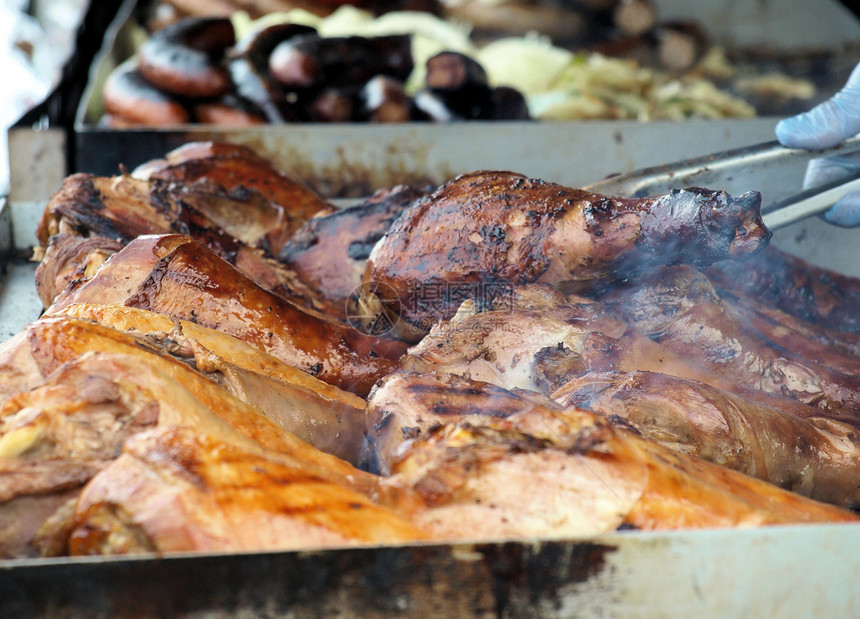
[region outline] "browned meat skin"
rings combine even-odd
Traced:
[[[773,307],[815,324],[830,328],[860,333],[860,280],[818,267],[771,246],[753,260],[717,263],[707,270],[707,275],[718,289],[723,289],[741,297],[748,297],[767,307]]]
[[[589,412],[542,403],[527,395],[518,407],[514,393],[498,398],[498,389],[463,379],[445,380],[426,375],[397,372],[380,381],[369,399],[369,431],[373,440],[377,419],[405,416],[409,425],[418,422],[422,425],[400,435],[401,443],[391,463],[392,479],[415,490],[426,502],[429,509],[414,516],[413,521],[435,537],[475,539],[599,534],[623,525],[646,529],[744,526],[813,521],[852,521],[858,518],[848,511],[813,501],[741,474],[683,454],[678,454]],[[464,399],[475,403],[458,422],[454,410]],[[391,432],[390,441],[396,441],[396,432]]]
[[[185,321],[174,321],[162,315],[136,308],[100,305],[77,304],[66,309],[63,315],[93,321],[142,340],[163,355],[167,354],[184,362],[246,403],[256,407],[268,418],[318,449],[358,465],[364,455],[364,400],[288,365],[232,336]],[[95,335],[91,333],[83,345],[89,350],[95,349]],[[127,340],[128,345],[140,345],[134,340]]]
[[[241,196],[243,192],[255,191],[283,209],[285,218],[280,227],[272,228],[268,233],[268,249],[274,257],[279,254],[284,243],[310,218],[320,213],[334,212],[334,207],[305,185],[292,179],[274,167],[270,161],[258,155],[249,147],[221,142],[190,142],[168,153],[163,160],[153,160],[135,168],[132,176],[143,179],[156,179],[182,185],[194,185],[202,182],[223,187],[228,194]]]
[[[773,340],[778,341],[777,333],[781,333],[781,337],[795,338],[800,337],[815,341],[825,346],[828,350],[855,358],[860,357],[860,333],[831,328],[816,324],[779,309],[763,305],[750,297],[739,297],[721,288],[718,292],[722,299],[747,320],[750,324]],[[784,346],[793,349],[791,345]]]
[[[645,436],[673,450],[695,456],[767,481],[815,499],[847,507],[860,506],[860,491],[857,486],[857,472],[860,466],[860,438],[856,426],[824,418],[803,419],[701,383],[661,374],[637,371],[628,373],[616,372],[590,373],[572,380],[553,393],[553,397],[560,405],[582,407],[609,418],[614,422],[620,420],[633,426]]]
[[[507,172],[473,172],[454,179],[408,209],[372,251],[364,281],[381,286],[380,296],[398,298],[404,318],[425,328],[450,315],[465,298],[488,298],[505,288],[538,280],[573,290],[582,289],[617,272],[639,271],[647,265],[688,262],[700,264],[756,253],[771,238],[759,215],[760,196],[753,191],[735,199],[724,192],[693,188],[647,199],[622,199],[593,194]]]
[[[139,435],[126,443],[123,454],[85,487],[72,518],[68,547],[71,555],[145,552],[274,550],[328,547],[365,543],[392,543],[425,539],[423,532],[398,513],[372,502],[367,497],[297,461],[285,462],[272,454],[225,442],[186,428],[166,427]]]
[[[297,370],[289,371],[277,362],[224,334],[219,334],[183,321],[165,339],[157,336],[164,317],[129,308],[72,306],[69,316],[45,317],[28,325],[24,331],[0,346],[0,401],[38,387],[64,363],[72,363],[86,353],[114,354],[133,359],[140,368],[140,381],[146,368],[151,372],[168,375],[215,413],[223,412],[234,426],[262,444],[283,449],[283,429],[332,453],[357,461],[363,442],[363,403],[361,399],[324,384]],[[234,414],[228,404],[237,397],[248,420]],[[318,413],[310,429],[305,426],[303,414]],[[306,409],[300,413],[288,411],[297,398]],[[120,377],[132,383],[138,379],[134,372]],[[138,330],[135,336],[111,327],[130,329]],[[77,317],[99,320],[100,325]],[[265,419],[255,424],[250,423],[262,415]],[[126,367],[115,363],[112,368]]]
[[[398,186],[391,189],[379,191],[361,203],[326,215],[314,217],[301,227],[285,245],[279,255],[279,261],[288,267],[309,291],[308,297],[302,303],[335,318],[346,321],[348,316],[347,305],[361,284],[367,260],[373,247],[388,230],[393,221],[415,200],[427,193],[411,186]]]
[[[401,365],[405,369],[463,376],[492,383],[508,389],[527,389],[548,394],[566,382],[587,372],[616,370],[627,372],[645,370],[695,380],[802,417],[827,416],[820,409],[792,398],[759,390],[726,378],[697,364],[687,356],[681,355],[633,330],[604,304],[575,298],[564,299],[560,294],[539,298],[532,285],[525,297],[535,305],[532,309],[516,298],[488,311],[470,314],[463,311],[454,319],[434,329],[409,351]]]
[[[396,372],[381,380],[370,394],[365,416],[368,435],[372,443],[377,468],[382,476],[390,475],[398,457],[398,451],[405,441],[425,436],[435,428],[451,423],[468,423],[481,426],[488,416],[504,419],[538,405],[556,407],[554,401],[541,394],[525,390],[508,390],[490,383],[476,381],[454,375],[448,375],[441,381],[428,374]]]
[[[234,361],[245,366],[259,360],[239,347],[218,345],[217,336],[203,334],[195,325],[182,325],[189,334],[176,337],[174,356],[166,354],[152,336],[152,326],[143,321],[137,322],[145,336],[142,340],[100,325],[65,316],[41,318],[0,348],[0,373],[3,379],[0,411],[0,556],[19,556],[35,552],[31,544],[40,524],[23,528],[15,524],[13,516],[28,507],[31,518],[49,515],[117,455],[126,438],[150,425],[183,425],[245,447],[271,450],[272,456],[289,464],[301,461],[304,469],[386,504],[413,504],[409,494],[392,485],[382,486],[378,477],[361,472],[347,462],[310,446],[269,418],[276,400],[290,407],[290,389],[301,398],[297,404],[323,406],[310,392],[283,382],[277,390],[261,373],[267,369],[272,373],[279,368],[270,363],[258,368],[261,374],[256,381],[246,382],[251,372],[224,378],[220,386],[181,362],[183,348],[197,343],[221,352],[235,351]],[[319,442],[332,446],[331,440],[354,441],[353,455],[362,448],[364,420],[358,408],[350,419],[345,408],[330,399],[327,406],[339,417],[334,420],[320,414],[314,423],[327,426],[328,437]],[[207,376],[217,371],[229,371],[222,361],[217,370],[213,352],[198,351],[194,357]],[[250,388],[251,403],[226,388],[238,385]],[[288,424],[304,434],[300,418]],[[44,547],[54,547],[54,540],[47,539]]]
[[[307,313],[256,285],[204,246],[183,235],[141,236],[112,257],[91,279],[68,288],[47,311],[48,315],[59,313],[73,303],[98,303],[141,308],[222,331],[258,348],[288,364],[348,391],[364,397],[376,380],[396,368],[405,348],[403,344],[366,335],[347,326],[330,323]]]
[[[59,233],[76,234],[82,236],[104,236],[118,242],[126,243],[140,234],[172,232],[171,225],[179,217],[162,198],[155,200],[149,183],[124,177],[114,178],[103,178],[80,173],[71,175],[64,180],[60,189],[52,196],[37,226],[36,235],[41,247],[45,248],[53,236]]]
[[[56,297],[72,281],[91,277],[107,258],[121,249],[123,245],[115,240],[99,236],[85,238],[70,234],[58,234],[51,238],[36,270],[35,278],[38,295],[44,307],[48,307]]]
[[[238,190],[233,192],[211,182],[182,185],[156,180],[149,181],[136,179],[127,175],[109,178],[82,174],[75,174],[65,179],[61,189],[52,197],[39,224],[37,235],[43,247],[56,232],[76,232],[85,236],[99,234],[125,243],[140,235],[187,231],[226,257],[234,255],[242,244],[268,252],[268,233],[281,233],[285,225],[283,209],[254,190]]]
[[[279,226],[281,209],[254,192],[246,192],[238,197],[225,194],[221,187],[197,185],[191,188],[138,180],[126,176],[107,178],[76,174],[65,179],[62,188],[52,197],[39,224],[37,235],[43,248],[55,241],[58,233],[110,239],[114,243],[125,244],[138,236],[147,234],[186,233],[205,244],[256,282],[270,290],[288,291],[291,274],[266,254],[261,246],[267,228]],[[70,256],[45,251],[56,261]],[[69,269],[62,264],[46,267],[57,272]],[[104,246],[93,250],[104,252]]]
[[[732,312],[730,307],[722,303],[707,278],[693,267],[660,267],[628,289],[611,293],[603,298],[612,301],[613,308],[640,332],[705,369],[738,384],[789,397],[819,408],[822,412],[856,417],[860,415],[860,360],[832,353],[808,339],[803,350],[791,351],[774,344]],[[833,358],[832,365],[847,364],[853,375],[838,372],[802,357],[804,353],[819,358]]]
[[[721,293],[720,296],[733,316],[745,321],[768,340],[809,360],[842,373],[856,375],[860,372],[860,334],[844,331],[839,331],[815,325],[779,310],[764,307],[747,299],[743,300],[726,293]]]

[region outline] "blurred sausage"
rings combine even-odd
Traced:
[[[184,124],[189,122],[189,114],[183,105],[171,96],[155,88],[146,80],[133,62],[127,62],[116,68],[108,77],[103,88],[103,105],[106,111],[111,117],[110,122],[115,128],[124,124],[154,126]]]
[[[154,33],[139,48],[140,71],[152,85],[168,93],[191,98],[216,97],[225,94],[231,87],[230,78],[226,70],[218,64],[225,51],[235,43],[235,34],[231,21],[227,18],[184,18]]]

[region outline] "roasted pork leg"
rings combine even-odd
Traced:
[[[182,425],[254,450],[267,449],[284,461],[305,463],[301,466],[371,495],[378,495],[376,480],[339,459],[314,449],[213,383],[196,377],[191,370],[152,354],[125,354],[118,352],[88,352],[60,365],[33,389],[16,393],[0,406],[0,557],[33,556],[39,547],[48,552],[56,552],[56,530],[50,534],[39,533],[43,525],[62,528],[62,524],[47,524],[89,479],[117,457],[128,437],[155,425]]]
[[[178,233],[188,234],[211,249],[265,289],[288,292],[292,275],[274,260],[271,251],[274,236],[281,235],[285,225],[284,210],[253,190],[237,189],[231,193],[217,185],[201,184],[192,186],[174,185],[159,181],[142,181],[126,175],[113,178],[96,177],[85,174],[75,174],[65,179],[62,188],[50,199],[36,231],[40,244],[35,253],[47,263],[41,267],[49,276],[39,275],[39,293],[44,305],[49,305],[66,282],[55,274],[74,273],[79,264],[93,262],[92,256],[85,253],[86,249],[97,256],[108,252],[117,244],[124,245],[140,235]],[[62,235],[81,237],[79,249],[71,249],[74,243]],[[61,242],[61,251],[51,248]]]
[[[363,444],[363,420],[357,407],[350,418],[339,402],[269,376],[285,374],[277,365],[247,351],[247,347],[204,332],[194,325],[183,325],[189,333],[175,332],[176,339],[165,341],[155,337],[152,324],[139,316],[127,317],[141,327],[140,338],[91,322],[67,316],[49,316],[33,323],[0,348],[0,373],[3,377],[0,418],[0,553],[3,557],[33,555],[37,547],[48,553],[64,552],[62,538],[67,516],[64,506],[90,478],[117,457],[126,439],[153,425],[180,425],[249,450],[266,450],[276,460],[302,469],[358,493],[391,504],[410,494],[392,486],[383,486],[377,476],[362,472],[346,461],[317,449],[276,423],[284,423],[332,448],[358,452]],[[211,351],[230,355],[238,365],[229,367]],[[312,420],[301,417],[314,412],[322,413]],[[289,413],[293,406],[304,407],[301,411]],[[258,370],[241,372],[242,365]]]
[[[256,347],[290,365],[357,395],[364,396],[376,380],[396,367],[406,347],[399,342],[369,336],[345,325],[330,323],[311,315],[256,285],[204,246],[182,235],[140,236],[105,263],[92,278],[67,288],[46,313],[55,315],[74,303],[97,303],[141,308],[222,331]]]
[[[65,309],[63,316],[93,321],[103,326],[125,332],[128,338],[109,332],[113,337],[108,340],[118,347],[124,344],[126,350],[143,342],[148,347],[185,363],[244,402],[257,408],[267,417],[285,429],[322,451],[332,454],[358,465],[364,456],[364,400],[297,369],[230,335],[186,321],[174,321],[160,314],[137,308],[101,305],[77,304]],[[94,330],[79,340],[81,348],[90,350],[99,348],[98,332]]]
[[[277,259],[290,270],[301,285],[293,285],[293,292],[307,291],[304,298],[297,302],[345,322],[358,311],[354,305],[371,250],[400,214],[417,199],[427,192],[408,186],[398,186],[387,190],[380,190],[359,204],[311,219],[298,230],[284,246]]]
[[[708,276],[718,289],[728,291],[738,296],[754,299],[758,304],[781,310],[815,324],[835,329],[860,333],[860,279],[837,273],[811,264],[774,247],[770,247],[754,259],[735,262],[724,262],[716,264],[707,271]]]
[[[208,551],[258,551],[310,549],[356,544],[412,542],[426,538],[425,534],[406,518],[342,484],[337,483],[298,461],[286,462],[265,451],[250,449],[181,427],[164,427],[138,435],[127,442],[122,455],[89,483],[83,491],[69,523],[68,549],[71,555],[145,552]]]
[[[44,308],[48,307],[60,292],[64,290],[70,282],[91,277],[100,266],[112,255],[123,247],[123,243],[103,236],[82,237],[75,234],[57,234],[52,237],[43,253],[35,274],[36,289]]]
[[[860,359],[834,351],[810,339],[802,340],[803,347],[795,341],[791,350],[773,343],[721,300],[707,278],[694,268],[687,266],[659,267],[629,287],[603,296],[616,312],[642,333],[696,364],[737,384],[793,398],[818,408],[825,413],[860,416]]]
[[[408,209],[372,251],[364,277],[384,303],[399,302],[404,320],[427,330],[433,324],[452,315],[461,302],[469,298],[489,300],[513,286],[536,281],[549,283],[571,291],[583,290],[619,274],[631,275],[648,265],[686,263],[701,264],[753,254],[764,247],[771,235],[760,220],[760,196],[754,191],[734,199],[723,191],[690,188],[654,198],[626,199],[603,196],[534,179],[510,172],[473,172],[454,179]]]
[[[227,336],[213,336],[192,325],[181,324],[173,334],[175,338],[155,338],[152,322],[137,316],[129,320],[140,327],[139,337],[93,322],[70,316],[52,316],[30,323],[25,330],[0,346],[0,401],[40,386],[65,363],[71,363],[86,353],[113,354],[134,360],[140,367],[169,376],[217,415],[220,411],[240,431],[246,431],[251,438],[273,449],[286,450],[285,436],[302,435],[339,454],[357,454],[362,445],[363,418],[355,404],[360,398],[343,398],[330,389],[305,389],[316,385],[311,380],[286,382],[295,377],[261,355],[252,353]],[[103,321],[118,324],[123,318],[106,319],[106,312],[97,309],[74,307],[74,313],[92,316],[98,314]],[[314,411],[321,413],[307,428],[304,415]],[[298,399],[309,407],[306,411],[290,411]],[[136,377],[132,371],[119,378],[133,383]],[[231,364],[218,358],[222,354],[234,359]],[[260,388],[260,394],[253,393],[254,388]]]
[[[548,394],[572,378],[594,371],[650,371],[695,380],[790,413],[801,418],[820,416],[839,417],[802,401],[776,393],[769,393],[729,379],[696,363],[695,359],[676,352],[629,327],[609,305],[580,297],[545,292],[544,285],[529,285],[506,299],[497,299],[489,310],[481,311],[471,302],[464,303],[454,318],[439,325],[412,348],[402,362],[402,368],[417,371],[459,375],[493,383],[508,389],[527,389]]]
[[[856,472],[860,469],[860,436],[857,425],[823,417],[800,418],[777,409],[715,388],[700,382],[651,372],[637,371],[628,373],[612,371],[589,373],[568,382],[553,393],[553,398],[562,405],[585,408],[610,419],[630,425],[647,437],[677,452],[693,455],[818,500],[852,508],[860,506]]]
[[[548,405],[526,395],[518,407],[514,392],[498,398],[498,388],[462,378],[443,379],[400,371],[381,380],[368,400],[368,429],[372,440],[400,417],[406,417],[408,432],[400,432],[400,446],[388,450],[391,478],[414,489],[426,502],[429,508],[412,519],[434,537],[488,539],[597,534],[620,527],[659,529],[760,525],[808,522],[849,522],[858,519],[852,512],[811,500],[741,474],[668,449],[582,409]],[[465,401],[471,404],[463,421],[448,413],[436,414],[439,409],[462,406]]]
[[[141,165],[134,169],[131,176],[146,180],[156,179],[180,186],[218,185],[231,194],[255,191],[265,196],[268,200],[284,209],[283,227],[269,229],[270,250],[274,256],[278,255],[282,244],[305,222],[315,215],[334,211],[332,206],[304,184],[294,180],[273,166],[271,162],[246,146],[221,142],[191,142],[166,154],[164,159],[154,160]]]
[[[40,387],[20,393],[0,404],[0,557],[6,558],[37,555],[39,551],[32,543],[40,526],[77,493],[84,484],[115,457],[128,437],[156,423],[161,410],[149,390],[129,381],[124,384],[113,381],[101,372],[106,364],[113,364],[115,360],[91,355],[87,358],[65,366]],[[144,370],[139,376],[146,378]]]

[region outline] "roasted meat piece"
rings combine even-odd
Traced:
[[[204,246],[183,235],[141,236],[105,263],[92,278],[67,288],[46,313],[55,315],[74,303],[97,303],[141,308],[222,331],[256,347],[290,365],[359,396],[365,396],[376,380],[396,367],[406,347],[399,342],[372,337],[342,324],[330,323],[303,311],[277,296],[262,289]]]
[[[408,186],[398,186],[391,189],[381,190],[359,204],[328,214],[315,217],[302,226],[284,246],[278,259],[296,276],[292,292],[306,291],[304,300],[300,299],[296,302],[310,307],[346,322],[359,311],[353,305],[362,281],[367,259],[375,245],[401,213],[418,198],[427,195],[425,191]]]
[[[803,347],[795,341],[792,350],[775,344],[754,328],[720,299],[707,278],[694,268],[686,266],[658,268],[629,287],[604,295],[603,299],[611,304],[613,309],[639,331],[662,345],[705,369],[737,384],[793,398],[818,408],[823,412],[857,417],[860,413],[860,359],[832,351],[812,340],[806,340]]]
[[[739,296],[753,299],[762,306],[778,309],[815,324],[835,329],[860,333],[860,280],[818,267],[774,247],[770,247],[754,259],[719,263],[708,269],[707,274],[717,288]]]
[[[704,368],[688,357],[677,353],[630,328],[608,305],[590,299],[547,292],[544,285],[532,285],[516,291],[505,300],[497,299],[488,311],[477,311],[473,303],[465,302],[454,319],[439,325],[412,348],[402,362],[402,368],[416,371],[458,375],[493,383],[508,389],[526,389],[549,394],[570,380],[589,372],[612,371],[632,372],[642,370],[694,380],[781,410],[802,418],[822,416],[840,418],[798,400],[739,384]]]
[[[568,382],[553,393],[553,398],[562,405],[586,408],[613,421],[629,424],[647,437],[675,451],[696,456],[818,500],[853,508],[860,506],[860,492],[857,485],[857,473],[860,468],[860,436],[857,425],[823,417],[800,418],[777,409],[715,388],[703,383],[651,372],[637,371],[629,373],[611,371],[589,373]]]
[[[257,408],[271,420],[317,448],[358,465],[363,457],[364,439],[363,399],[313,377],[230,335],[186,321],[174,321],[160,314],[137,308],[101,305],[75,304],[65,310],[63,316],[85,319],[124,332],[135,339],[126,342],[137,344],[138,338],[160,353],[182,361],[244,402]],[[87,341],[81,341],[81,347],[87,347]],[[89,348],[98,348],[94,342]]]
[[[124,247],[121,242],[102,236],[82,237],[75,234],[57,234],[51,238],[36,270],[35,279],[37,292],[44,307],[48,307],[60,292],[66,288],[70,282],[91,277],[100,266],[112,255]]]
[[[270,452],[228,442],[182,427],[164,427],[138,435],[126,442],[122,455],[89,483],[83,491],[69,523],[68,552],[73,555],[142,552],[278,550],[313,549],[364,543],[390,543],[421,540],[427,536],[407,519],[296,460],[287,461]]]
[[[133,177],[147,180],[158,179],[178,186],[213,185],[221,186],[229,195],[240,195],[244,192],[257,192],[283,209],[283,227],[269,229],[270,250],[273,255],[277,256],[283,243],[305,222],[314,216],[334,211],[333,207],[305,185],[292,179],[274,167],[271,163],[246,146],[221,142],[191,142],[170,152],[161,160],[153,160],[139,166],[131,173]]]
[[[719,297],[731,308],[733,313],[747,321],[750,325],[772,341],[789,350],[796,351],[807,359],[845,373],[856,373],[855,367],[860,356],[860,333],[825,327],[808,321],[778,309],[764,305],[752,299],[737,297],[724,290],[718,290]]]
[[[620,527],[659,529],[729,526],[752,526],[781,523],[854,521],[858,518],[848,511],[813,501],[733,471],[667,449],[605,419],[581,409],[552,406],[525,395],[518,407],[514,392],[499,397],[498,388],[462,378],[438,379],[430,376],[399,372],[382,379],[368,400],[368,430],[372,440],[386,432],[389,441],[401,441],[396,449],[387,448],[387,467],[395,480],[414,489],[427,503],[428,509],[415,515],[413,521],[435,537],[487,539],[597,534]],[[466,404],[464,420],[450,411]]]
[[[363,418],[359,409],[347,410],[340,401],[323,397],[301,386],[275,380],[264,372],[279,373],[278,365],[248,352],[247,348],[220,335],[204,334],[196,325],[180,324],[173,341],[155,338],[153,321],[137,315],[141,339],[92,322],[66,316],[53,316],[38,320],[0,349],[0,496],[0,557],[33,555],[38,547],[48,553],[62,552],[66,505],[89,479],[116,458],[129,436],[155,425],[180,425],[246,449],[269,451],[272,458],[376,500],[393,503],[410,494],[392,486],[384,487],[377,476],[364,473],[346,461],[317,449],[275,422],[292,427],[334,451],[350,452],[356,459],[363,446]],[[111,310],[75,307],[76,313],[97,315]],[[218,359],[214,351],[231,356],[237,366]],[[255,373],[241,366],[260,366]],[[303,416],[319,412],[313,420]]]
[[[32,544],[40,525],[74,496],[84,484],[115,457],[128,437],[156,423],[162,410],[155,401],[151,391],[127,379],[125,383],[112,380],[104,375],[105,365],[110,365],[109,372],[125,370],[116,359],[91,354],[76,362],[63,366],[38,388],[20,393],[0,404],[0,558],[31,556],[39,552]],[[146,367],[136,374],[146,380]],[[164,403],[164,407],[179,406],[177,401]]]
[[[48,274],[40,276],[39,293],[46,307],[61,290],[65,279],[52,274],[75,274],[79,263],[89,263],[112,250],[117,244],[124,245],[141,235],[176,233],[188,234],[211,249],[257,283],[269,290],[289,290],[291,275],[270,256],[270,235],[281,235],[283,227],[283,209],[256,192],[244,190],[230,194],[216,185],[174,186],[158,181],[141,181],[126,175],[113,178],[94,177],[86,174],[76,174],[67,178],[46,207],[37,231],[40,246],[35,253],[47,263],[41,268]],[[75,235],[81,237],[79,249],[70,249],[75,243],[58,235]],[[50,246],[59,242],[65,249],[53,250]]]
[[[549,283],[571,291],[587,289],[620,273],[629,276],[649,265],[682,263],[709,264],[715,261],[752,254],[764,247],[771,236],[760,218],[760,196],[753,191],[735,199],[724,192],[696,188],[674,191],[662,197],[637,199],[612,198],[533,179],[510,172],[475,172],[457,177],[408,209],[372,251],[364,278],[383,303],[400,303],[402,318],[427,330],[432,324],[451,316],[463,299],[491,299],[511,286],[537,281]]]
[[[164,338],[156,317],[141,316],[142,311],[116,316],[117,312],[128,308],[106,308],[74,306],[69,313],[92,318],[123,328],[138,329],[137,336],[93,322],[70,316],[45,317],[28,325],[25,330],[0,346],[0,401],[38,387],[65,363],[71,363],[86,353],[115,354],[136,360],[139,365],[169,376],[216,413],[224,409],[239,430],[247,429],[242,416],[235,416],[223,402],[237,399],[256,416],[265,416],[267,420],[256,425],[263,428],[275,425],[311,441],[319,441],[320,447],[342,456],[357,459],[363,442],[363,418],[360,398],[339,393],[335,388],[317,386],[318,382],[298,371],[288,372],[276,361],[225,335],[182,322]],[[133,382],[135,374],[129,372],[121,378]],[[266,438],[253,434],[253,438],[266,445]],[[310,420],[305,417],[315,413],[315,418]],[[275,437],[280,445],[284,439]],[[303,410],[295,409],[301,403]]]

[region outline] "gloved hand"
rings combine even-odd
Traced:
[[[777,139],[786,147],[819,150],[834,146],[846,139],[860,133],[860,63],[852,72],[844,87],[830,99],[804,113],[779,121],[775,129]],[[860,170],[860,152],[845,155],[812,160],[807,168],[803,185],[804,189],[826,183]],[[846,195],[821,216],[827,221],[842,227],[860,226],[860,191]]]

